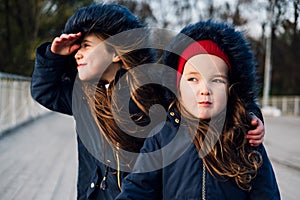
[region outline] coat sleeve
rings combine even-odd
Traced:
[[[273,170],[272,165],[269,159],[266,151],[263,145],[261,145],[261,151],[263,162],[262,166],[259,168],[257,176],[254,180],[253,183],[252,188],[253,188],[250,192],[250,199],[261,200],[280,200],[280,194],[276,179],[275,174]]]
[[[150,156],[146,159],[139,156],[136,162],[133,172],[126,176],[122,183],[122,192],[117,196],[116,200],[136,200],[143,199],[145,200],[162,199],[162,169],[159,169],[151,171],[144,170],[142,166],[147,166],[146,168],[150,169],[148,165],[155,165],[161,160]],[[158,143],[152,138],[148,138],[145,142],[143,148],[141,149],[141,153],[144,154],[155,151],[158,147]]]
[[[55,111],[66,114],[72,115],[72,92],[75,78],[77,72],[76,68],[75,61],[72,56],[63,56],[51,53],[50,48],[52,43],[45,43],[37,48],[36,53],[36,58],[35,63],[34,70],[32,74],[31,89],[31,94],[34,99],[39,103],[50,110]]]
[[[246,107],[247,111],[247,112],[251,112],[254,113],[264,124],[264,121],[262,113],[260,108],[257,104],[256,102],[250,102],[252,103],[248,103]]]

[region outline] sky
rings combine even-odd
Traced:
[[[149,3],[157,20],[158,21],[150,25],[152,25],[161,28],[163,19],[168,19],[171,23],[170,28],[171,26],[173,31],[179,31],[183,25],[178,25],[179,21],[183,18],[187,18],[191,19],[191,23],[196,23],[199,19],[199,14],[205,19],[204,13],[206,13],[207,5],[208,3],[213,2],[215,7],[218,6],[223,5],[227,2],[234,8],[239,0],[196,0],[197,3],[193,9],[185,16],[181,16],[180,20],[176,15],[173,3],[175,0],[139,0]],[[240,28],[252,37],[257,38],[261,37],[262,31],[261,23],[267,21],[268,15],[265,8],[266,8],[268,4],[268,0],[253,0],[253,4],[252,2],[251,5],[245,5],[241,6],[241,15],[248,19],[247,25]],[[288,0],[290,3],[290,9],[287,10],[285,14],[293,21],[292,0]],[[270,30],[267,26],[265,36],[269,35]],[[195,0],[185,0],[185,2],[195,2]],[[103,0],[106,2],[111,2],[114,0]],[[179,1],[180,4],[184,4],[184,1]]]
[[[267,0],[255,0],[251,6],[245,6],[241,7],[242,15],[248,19],[248,23],[247,26],[241,28],[245,31],[250,35],[255,38],[261,37],[262,31],[261,26],[262,22],[266,20],[267,14],[263,8],[267,6]],[[170,1],[158,0],[152,0],[148,1],[146,2],[151,2],[151,6],[154,12],[155,12],[155,16],[159,19],[168,18],[173,24],[174,31],[178,31],[183,27],[176,26],[178,23],[178,19],[174,13],[174,7]],[[190,16],[182,16],[185,17],[191,17],[192,19],[191,23],[195,23],[195,22],[199,21],[199,15],[205,19],[204,13],[206,13],[207,5],[207,0],[199,0],[193,9],[187,14]],[[213,0],[214,6],[219,6],[224,5],[226,1],[233,7],[239,0]],[[193,0],[186,0],[191,2]],[[156,25],[160,27],[160,24]]]

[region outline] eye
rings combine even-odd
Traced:
[[[84,43],[80,46],[84,48],[89,46],[91,45],[86,44],[88,43]]]
[[[217,83],[222,83],[226,84],[227,82],[228,81],[224,78],[216,78],[212,80],[212,82]]]
[[[82,42],[81,44],[81,48],[86,48],[92,46],[90,44],[86,42]]]
[[[197,82],[198,80],[198,79],[194,77],[191,77],[186,80],[192,82]]]

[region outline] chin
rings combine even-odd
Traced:
[[[89,81],[92,79],[89,77],[84,75],[80,75],[80,73],[78,76],[81,81]]]
[[[213,117],[210,115],[201,115],[197,117],[200,119],[205,119],[203,120],[207,119],[211,119]]]
[[[80,77],[79,75],[79,79],[82,81],[86,81],[88,80],[84,77]]]
[[[207,112],[200,112],[202,113],[197,113],[197,115],[196,116],[200,119],[209,119],[213,117],[212,114],[213,113]]]

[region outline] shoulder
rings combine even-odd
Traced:
[[[171,108],[167,113],[167,121],[169,121],[174,127],[178,128],[180,125],[181,121],[181,117],[179,113],[173,108]]]
[[[163,122],[158,125],[151,131],[149,135],[146,139],[144,145],[148,150],[150,145],[151,146],[152,146],[151,150],[153,151],[158,148],[160,148],[168,144],[176,138],[178,138],[178,137],[179,132],[185,132],[182,130],[184,130],[181,125],[181,117],[179,113],[175,110],[174,109],[170,109],[167,113],[166,121]]]
[[[151,136],[153,136],[165,138],[168,136],[174,136],[180,127],[181,123],[181,117],[179,113],[174,109],[173,108],[169,110],[168,111],[166,114],[167,115],[166,120],[165,122],[161,123],[152,131]]]

